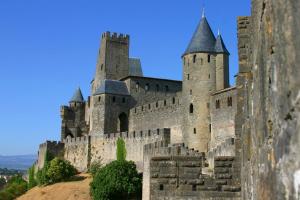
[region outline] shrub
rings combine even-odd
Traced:
[[[48,183],[54,183],[66,180],[77,173],[75,168],[71,165],[69,161],[66,161],[60,158],[53,158],[55,159],[51,160],[49,167],[46,173],[46,175],[49,179]]]
[[[107,165],[101,168],[97,172],[90,185],[90,188],[93,199],[101,200],[122,199],[128,199],[134,196],[140,196],[142,189],[142,176],[137,172],[136,167],[133,161],[128,161],[122,160],[124,161],[114,161]]]
[[[90,166],[88,172],[92,174],[93,178],[98,170],[99,171],[102,166],[102,160],[101,159],[98,161],[94,161]]]
[[[124,140],[122,138],[118,138],[117,143],[117,150],[116,154],[117,154],[116,156],[118,161],[122,161],[126,160],[126,149]]]

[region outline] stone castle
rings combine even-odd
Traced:
[[[143,199],[216,199],[295,199],[300,194],[300,159],[296,158],[294,164],[290,164],[290,153],[299,150],[299,133],[294,142],[298,141],[293,147],[290,142],[292,137],[281,139],[279,132],[287,133],[277,124],[283,119],[297,130],[294,120],[298,119],[295,110],[297,100],[285,100],[295,107],[292,112],[288,106],[281,109],[290,111],[282,118],[278,117],[278,112],[273,112],[282,95],[279,91],[291,91],[289,98],[296,97],[294,93],[300,87],[278,89],[277,82],[282,75],[275,66],[285,62],[282,58],[287,52],[276,53],[279,43],[275,43],[280,39],[274,34],[279,34],[282,29],[275,33],[273,29],[278,28],[280,23],[276,18],[270,18],[277,7],[271,1],[253,0],[252,17],[238,17],[239,72],[236,76],[236,87],[229,86],[229,53],[220,34],[216,36],[211,29],[207,18],[203,15],[188,45],[181,58],[183,68],[182,81],[163,79],[143,76],[143,72],[140,59],[129,57],[129,35],[106,32],[102,34],[95,75],[90,84],[91,92],[85,101],[79,87],[75,92],[68,106],[61,106],[61,142],[48,141],[40,146],[36,168],[42,168],[46,151],[61,156],[68,160],[80,171],[86,171],[93,162],[100,161],[106,164],[116,159],[116,141],[120,136],[126,141],[127,159],[135,162],[139,171],[143,173]],[[259,72],[258,65],[268,65],[268,71]],[[293,10],[288,10],[293,17],[296,15]],[[289,149],[290,145],[294,148],[286,152],[283,148]],[[267,100],[271,102],[269,106],[263,101]],[[293,5],[292,0],[288,0],[288,5]],[[298,49],[297,44],[289,44]],[[287,31],[294,28],[296,27],[287,27]],[[288,177],[284,181],[283,176]]]

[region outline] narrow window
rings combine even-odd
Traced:
[[[144,136],[143,135],[143,131],[140,131],[140,137]]]
[[[75,108],[77,105],[75,101],[75,103]]]
[[[144,108],[142,105],[142,110],[143,112]]]
[[[135,107],[135,112],[136,114],[137,110]]]
[[[159,90],[159,85],[157,83],[156,88],[157,93]]]
[[[161,130],[157,129],[157,133],[159,136],[160,131]]]
[[[166,100],[164,100],[164,106],[166,106]]]
[[[135,139],[135,131],[133,131],[133,136]]]
[[[103,69],[103,64],[101,64],[101,72]]]
[[[148,104],[148,108],[150,111],[151,107],[151,104]]]
[[[209,80],[210,78],[210,73],[208,76]]]
[[[101,101],[101,97],[99,95],[98,100],[99,103]]]
[[[175,104],[175,100],[174,96],[172,100],[173,104]]]
[[[197,188],[196,185],[192,185],[192,191],[196,191]]]
[[[148,91],[149,89],[150,88],[148,82],[145,86],[145,91]]]
[[[158,102],[156,102],[156,107],[158,107]]]
[[[216,109],[219,109],[220,107],[220,100],[216,100]]]
[[[139,82],[137,82],[136,85],[136,92],[140,91],[139,90]]]
[[[190,90],[190,95],[192,95],[192,90]]]
[[[227,100],[228,107],[231,107],[232,105],[232,97],[228,97]]]
[[[194,132],[195,135],[196,133],[196,129],[195,127],[193,132]]]
[[[209,124],[209,131],[211,134],[211,124]]]
[[[123,97],[122,100],[123,103],[127,102],[126,101],[125,97]]]
[[[165,91],[168,92],[169,90],[169,88],[167,84],[165,87]]]
[[[149,129],[148,131],[148,136],[152,135],[151,134],[151,131]]]
[[[191,79],[190,78],[190,74],[187,74],[187,80]]]
[[[207,107],[209,110],[210,106],[210,103],[207,103]]]
[[[159,189],[160,191],[164,190],[164,185],[162,184],[160,184]]]
[[[194,110],[193,105],[194,104],[190,104],[189,111],[189,113],[193,113]]]
[[[112,101],[115,102],[116,101],[116,97],[114,96],[113,95]]]
[[[196,61],[196,55],[194,55],[193,58],[193,63],[197,62]]]
[[[210,63],[211,57],[212,56],[208,55],[208,63]]]

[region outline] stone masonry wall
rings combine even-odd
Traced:
[[[79,138],[69,138],[65,140],[65,151],[64,155],[66,160],[68,160],[80,171],[86,171],[91,163],[100,161],[103,164],[107,164],[112,161],[116,159],[116,150],[117,146],[116,143],[118,138],[121,137],[123,138],[125,143],[127,154],[126,159],[134,161],[136,163],[138,171],[143,172],[143,148],[145,144],[156,142],[165,141],[165,140],[169,141],[170,135],[170,129],[156,129],[154,130],[150,130],[150,132],[144,130],[135,133],[131,132],[115,133],[102,135],[95,135],[87,136]]]
[[[151,103],[142,105],[134,108],[130,110],[129,131],[132,132],[139,130],[146,130],[146,132],[153,129],[153,127],[162,128],[169,128],[171,131],[171,143],[182,143],[182,134],[181,129],[182,119],[181,110],[182,106],[181,101],[181,97],[180,93],[173,97],[162,100],[158,100]]]
[[[240,199],[240,187],[234,180],[236,165],[234,157],[216,157],[214,163],[215,161],[214,175],[210,176],[202,173],[202,169],[207,166],[205,159],[205,154],[189,149],[183,145],[179,145],[168,146],[164,143],[156,143],[152,144],[146,145],[144,149],[145,159],[148,159],[149,169],[144,169],[143,190],[143,199],[154,199],[156,200],[163,199],[181,200],[186,199],[195,200],[201,199],[210,200],[217,199],[219,200]],[[147,168],[146,163],[144,168]]]
[[[240,74],[247,72],[248,76],[242,75],[237,87],[242,87],[249,86],[249,89],[245,89],[247,98],[241,104],[248,112],[241,129],[242,145],[242,189],[243,199],[262,199],[266,200],[271,199],[299,199],[300,177],[300,135],[299,131],[300,107],[300,70],[299,66],[300,60],[300,40],[299,36],[300,28],[300,1],[290,0],[252,0],[252,15],[250,19],[251,29],[248,33],[250,36],[250,42],[244,44],[249,46],[250,51],[246,53],[243,42],[247,39],[239,41],[240,55],[248,59],[240,59],[243,65],[240,68]],[[244,35],[243,30],[248,26],[244,24],[245,18],[239,18],[239,34]]]

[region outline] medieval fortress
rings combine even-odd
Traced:
[[[140,59],[129,57],[130,35],[106,32],[102,34],[95,75],[90,84],[90,95],[84,98],[79,87],[75,92],[68,106],[61,106],[61,142],[47,142],[39,146],[39,157],[35,167],[42,168],[44,160],[45,152],[48,151],[55,155],[62,155],[68,160],[80,171],[86,171],[93,161],[100,161],[105,164],[116,159],[116,141],[121,136],[125,141],[127,153],[127,159],[135,162],[139,171],[143,173],[143,199],[223,199],[273,199],[270,191],[276,192],[275,188],[266,188],[270,193],[265,193],[263,183],[270,183],[271,179],[262,179],[263,171],[255,167],[264,162],[266,173],[272,173],[277,170],[270,167],[272,163],[276,163],[276,152],[270,150],[273,154],[266,153],[263,143],[256,149],[255,134],[249,134],[254,129],[249,120],[255,117],[262,109],[254,113],[253,102],[257,101],[253,86],[258,82],[254,77],[256,68],[252,69],[256,47],[252,41],[259,41],[251,35],[260,31],[255,22],[259,12],[266,8],[262,7],[259,0],[253,0],[253,17],[239,17],[238,22],[239,54],[239,72],[236,76],[236,88],[229,85],[229,53],[220,34],[215,35],[211,29],[207,18],[203,15],[191,39],[181,57],[183,70],[182,81],[156,78],[144,76]],[[260,194],[268,196],[270,198],[261,198]],[[265,19],[263,15],[260,23],[264,23]],[[267,157],[258,158],[259,155],[267,155]]]

